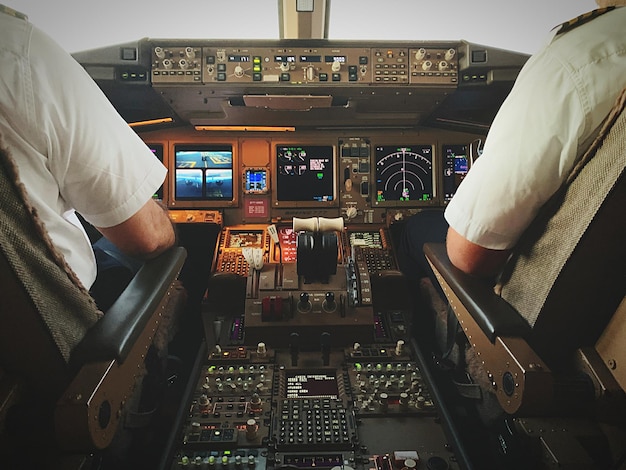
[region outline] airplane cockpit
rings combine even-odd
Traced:
[[[145,276],[136,283],[159,296],[140,303],[172,314],[162,360],[167,376],[160,378],[154,409],[137,408],[124,419],[133,402],[129,369],[140,363],[155,335],[151,332],[135,355],[125,341],[104,373],[120,375],[94,381],[95,368],[87,370],[89,362],[106,354],[81,343],[77,355],[86,358],[77,378],[89,377],[98,392],[84,391],[78,380],[55,383],[54,429],[38,429],[37,417],[13,405],[14,393],[2,394],[3,453],[17,449],[10,462],[20,462],[46,439],[47,463],[60,469],[348,470],[440,470],[508,468],[626,468],[625,388],[623,336],[625,322],[623,220],[624,116],[606,130],[618,147],[608,158],[619,166],[612,196],[596,204],[604,222],[587,222],[573,243],[557,242],[566,251],[553,279],[525,284],[534,271],[510,275],[522,292],[532,284],[556,286],[563,294],[549,296],[540,309],[560,312],[534,329],[516,310],[520,306],[452,266],[441,243],[427,243],[424,251],[435,276],[409,277],[405,272],[401,241],[407,221],[421,214],[442,214],[482,151],[490,125],[530,55],[462,40],[328,40],[329,0],[279,0],[280,40],[152,38],[72,53],[117,110],[169,171],[155,198],[163,204],[176,228],[181,257],[151,263],[172,271],[166,278]],[[567,331],[572,311],[593,310],[594,326],[577,320],[572,328],[595,332],[577,343],[541,346]],[[587,264],[566,263],[568,258],[605,259]],[[583,216],[576,210],[564,216],[568,223]],[[134,436],[120,444],[115,433]],[[594,292],[606,293],[605,302],[597,302]],[[586,205],[586,195],[568,205]],[[35,387],[44,395],[44,378]]]

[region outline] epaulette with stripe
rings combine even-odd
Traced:
[[[0,4],[0,13],[3,13],[24,20],[28,20],[28,16],[24,14],[11,8],[4,5]]]
[[[615,9],[615,5],[603,8],[597,9],[583,14],[562,24],[558,28],[557,35],[565,33],[577,27],[587,23],[592,20],[606,13]]]

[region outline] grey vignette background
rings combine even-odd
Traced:
[[[0,0],[4,4],[28,15],[31,21],[51,36],[70,53],[132,41],[146,37],[160,38],[251,39],[279,39],[278,0]],[[597,7],[594,0],[440,0],[436,1],[408,0],[332,0],[329,39],[388,40],[465,40],[475,43],[532,54],[537,50],[550,30],[556,25]]]

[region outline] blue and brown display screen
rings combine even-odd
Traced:
[[[181,145],[175,147],[175,199],[188,201],[197,200],[229,201],[233,199],[233,156],[232,145]]]

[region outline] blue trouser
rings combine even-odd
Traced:
[[[97,265],[97,277],[89,292],[94,298],[98,306],[102,311],[106,311],[114,302],[119,296],[142,265],[143,262],[130,257],[119,250],[117,246],[104,237],[102,237],[92,245]]]

